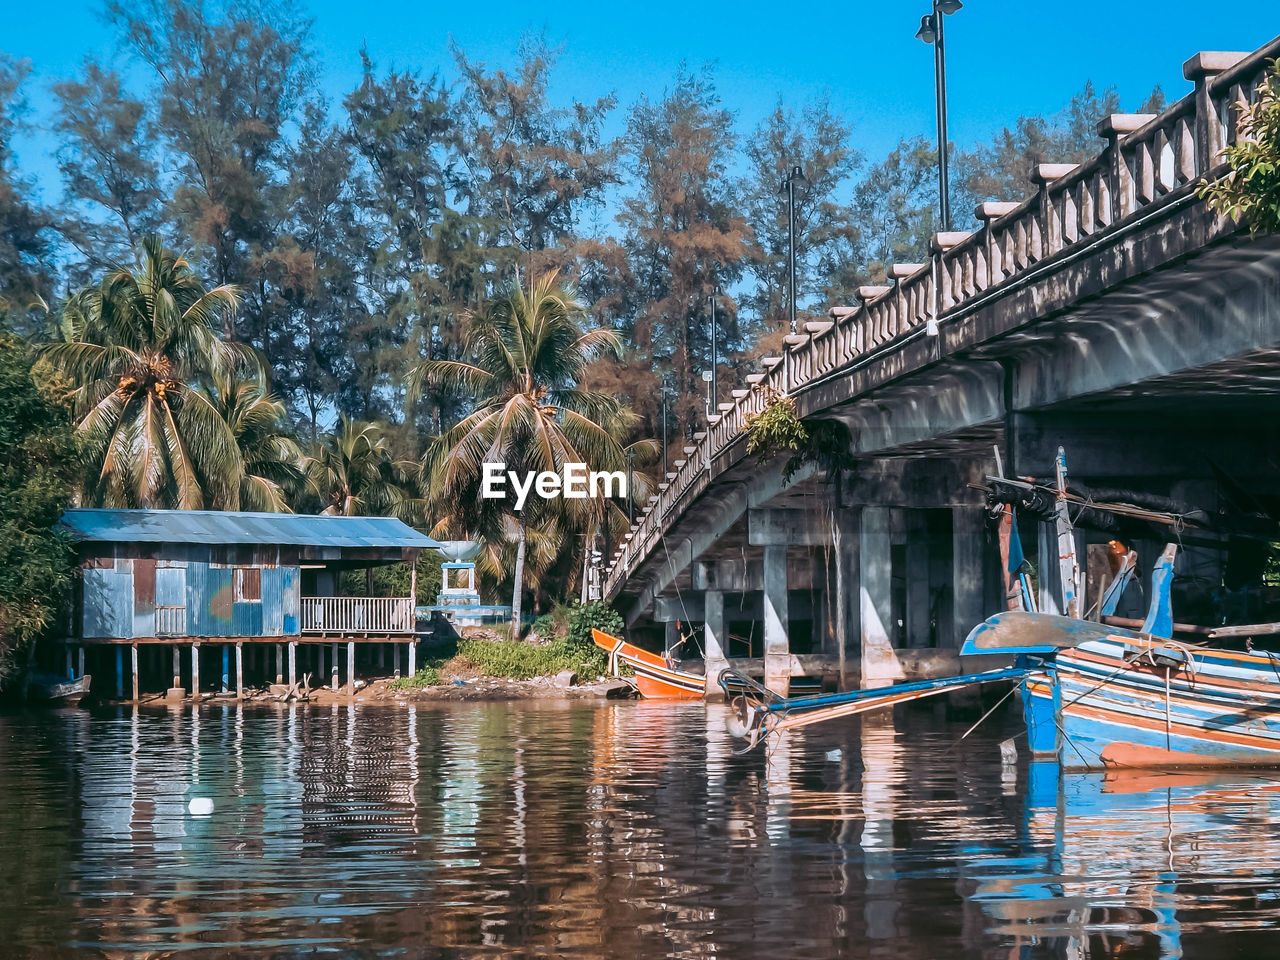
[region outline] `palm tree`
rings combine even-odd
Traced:
[[[289,504],[305,486],[304,458],[296,440],[286,426],[286,411],[283,403],[269,391],[261,379],[240,377],[229,371],[212,378],[212,395],[219,414],[231,429],[243,465],[239,490],[239,509],[269,512],[293,512]]]
[[[233,431],[203,388],[213,379],[240,370],[257,371],[257,360],[251,348],[220,339],[218,322],[234,313],[238,300],[235,288],[226,285],[207,290],[184,258],[164,248],[156,237],[145,238],[140,268],[114,267],[99,286],[87,288],[70,299],[61,313],[61,341],[46,347],[46,357],[75,384],[72,399],[87,466],[82,503],[115,507],[238,508],[244,464]]]
[[[375,423],[350,420],[342,414],[335,432],[323,438],[304,463],[308,484],[323,505],[322,514],[343,516],[372,515],[395,516],[410,523],[421,505],[412,490],[420,467],[415,462],[393,459],[381,427]]]
[[[474,397],[473,411],[432,441],[422,461],[433,501],[458,528],[494,532],[509,544],[514,539],[512,621],[514,634],[519,632],[527,545],[532,541],[541,561],[553,560],[573,529],[587,529],[602,522],[612,507],[603,497],[551,501],[531,496],[518,513],[510,501],[482,500],[478,496],[485,462],[505,462],[507,471],[561,472],[566,463],[585,463],[589,470],[626,470],[623,439],[635,418],[616,397],[582,389],[580,383],[588,365],[603,354],[618,354],[622,341],[612,329],[580,327],[583,311],[571,290],[557,283],[557,273],[549,272],[532,281],[526,290],[517,281],[467,321],[466,346],[474,361],[423,360],[410,371],[407,384],[411,397],[427,385]]]

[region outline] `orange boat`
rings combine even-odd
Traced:
[[[645,699],[698,700],[703,698],[705,691],[705,680],[703,676],[674,668],[665,657],[642,649],[621,639],[594,628],[591,635],[595,644],[609,654],[611,673],[617,674],[619,662],[634,669],[636,686]]]

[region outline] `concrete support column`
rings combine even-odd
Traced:
[[[1058,554],[1056,532],[1052,524],[1041,522],[1037,528],[1037,601],[1040,613],[1061,614],[1061,599]]]
[[[719,674],[728,664],[724,649],[727,644],[727,634],[725,625],[723,592],[708,589],[704,594],[704,633],[705,695],[708,700],[723,700],[723,693],[718,683]]]
[[[331,661],[330,668],[330,680],[331,689],[336,692],[339,687],[339,646],[336,642],[331,645],[330,656]]]
[[[290,686],[296,685],[297,680],[296,672],[297,658],[297,641],[290,641],[288,644],[288,682]]]
[[[116,682],[116,693],[117,699],[123,699],[124,695],[124,672],[123,649],[118,645],[115,650]]]
[[[230,649],[228,645],[222,644],[222,672],[220,692],[224,694],[229,693],[230,677]]]
[[[276,683],[281,685],[284,681],[284,652],[282,644],[278,643],[275,646],[275,651]]]
[[[131,643],[131,687],[132,699],[135,703],[139,698],[139,678],[138,655],[138,643]]]
[[[929,538],[930,530],[925,512],[918,509],[906,509],[905,514],[905,565],[906,602],[905,606],[906,646],[912,648],[930,647],[931,609],[931,586],[929,574],[930,545]]]
[[[984,607],[985,543],[986,532],[985,510],[980,506],[960,506],[952,509],[952,580],[953,592],[951,638],[952,646],[958,649],[971,629],[984,619],[985,611]]]
[[[354,641],[349,641],[347,645],[347,682],[349,691],[353,696],[355,692],[355,645]]]
[[[408,675],[412,677],[416,674],[417,670],[416,663],[416,638],[408,642]]]
[[[236,685],[235,690],[237,699],[243,699],[243,644],[238,641],[235,645],[235,681]]]
[[[79,645],[77,652],[77,661],[78,667],[77,676],[82,677],[85,675],[85,646]]]
[[[173,678],[172,687],[176,689],[181,688],[181,664],[180,647],[175,644],[172,649],[172,668]]]
[[[66,679],[74,679],[75,677],[71,644],[64,644],[65,664]]]
[[[765,684],[770,690],[784,697],[789,696],[790,667],[788,589],[787,581],[786,546],[780,544],[764,546],[763,579]]]
[[[391,650],[394,666],[394,679],[401,679],[401,663],[398,645],[394,644],[391,644]]]
[[[833,514],[833,559],[836,567],[831,588],[836,592],[836,602],[833,606],[836,628],[838,682],[840,691],[850,689],[852,677],[858,665],[855,660],[861,648],[861,608],[859,595],[860,573],[859,556],[861,511],[857,509],[844,509]]]
[[[892,574],[890,509],[883,507],[864,507],[862,511],[859,550],[859,584],[861,635],[861,688],[871,688],[887,685],[905,676],[893,648],[890,635]]]
[[[192,694],[193,700],[199,700],[200,696],[199,655],[200,649],[198,644],[193,643],[191,647],[191,664],[192,686]]]

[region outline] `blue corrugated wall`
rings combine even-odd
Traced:
[[[156,635],[155,607],[185,605],[188,637],[284,636],[299,635],[299,611],[300,569],[295,566],[262,566],[261,571],[261,602],[233,600],[234,568],[213,565],[206,559],[186,559],[196,549],[177,545],[174,550],[180,559],[156,561],[121,559],[87,562],[83,568],[82,593],[82,636],[126,639]],[[150,565],[135,571],[135,564]]]

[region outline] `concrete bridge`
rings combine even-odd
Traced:
[[[779,689],[815,655],[839,670],[841,684],[871,686],[902,678],[957,672],[956,648],[972,625],[1001,607],[1000,568],[981,493],[968,485],[995,471],[994,447],[1001,448],[1006,475],[1051,476],[1058,446],[1066,448],[1072,481],[1166,497],[1186,510],[1220,511],[1225,500],[1276,495],[1280,396],[1280,241],[1214,214],[1197,195],[1197,185],[1222,174],[1222,149],[1237,137],[1235,102],[1250,98],[1280,48],[1279,38],[1253,53],[1201,52],[1183,65],[1193,91],[1158,115],[1113,114],[1099,125],[1100,153],[1084,165],[1039,164],[1027,200],[979,205],[980,231],[936,234],[928,263],[893,265],[891,286],[860,288],[860,302],[809,324],[720,408],[678,461],[610,561],[604,586],[635,634],[699,624],[711,678],[726,655],[762,657],[769,684]],[[811,462],[784,480],[784,456],[764,463],[746,451],[745,422],[777,395],[793,397],[800,417],[844,425],[840,469]],[[1221,580],[1221,560],[1184,550],[1178,572],[1186,582]],[[1163,538],[1136,543],[1142,560],[1155,555]]]

